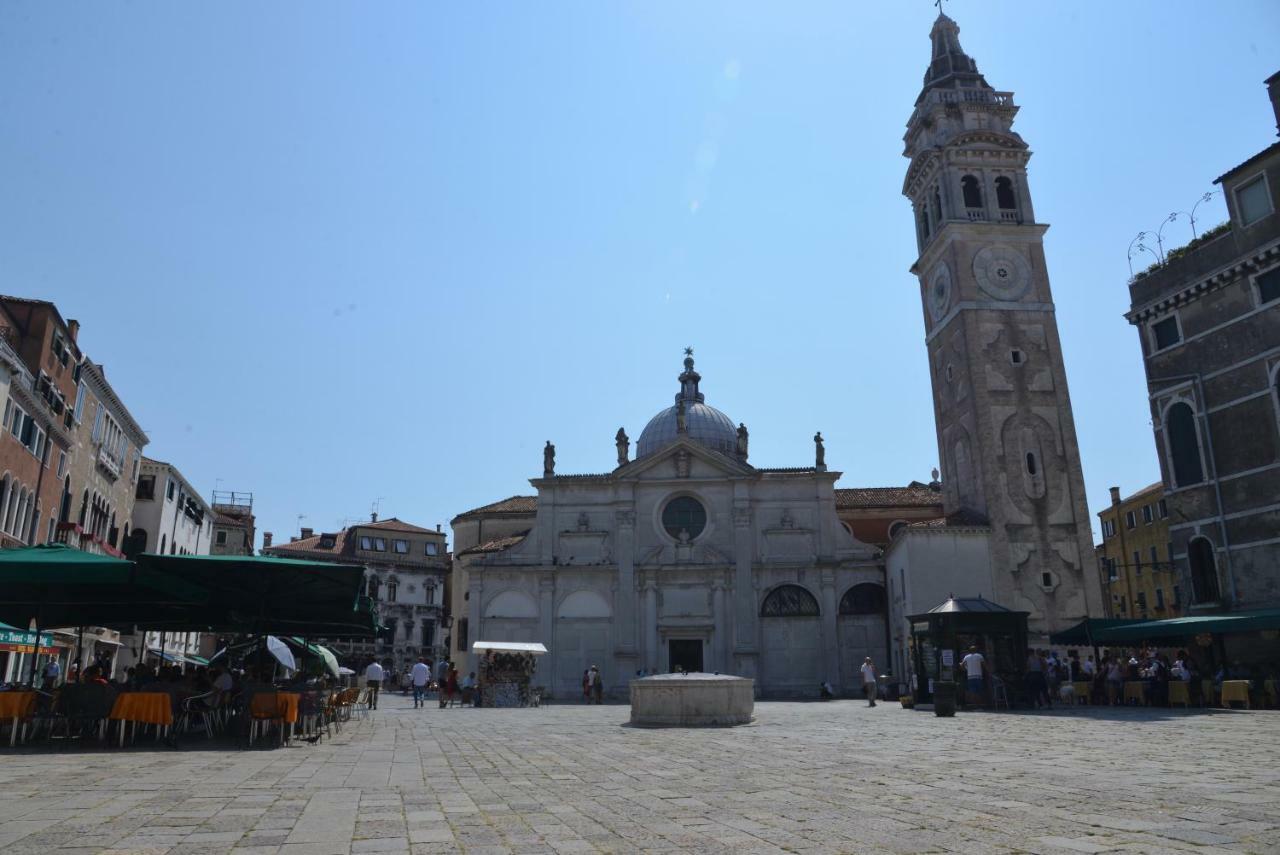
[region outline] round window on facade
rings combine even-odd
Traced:
[[[699,536],[706,527],[707,517],[705,509],[696,499],[688,496],[680,496],[670,501],[662,511],[662,524],[665,531],[676,541],[691,541]]]

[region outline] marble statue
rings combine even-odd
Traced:
[[[676,416],[677,424],[677,434],[687,434],[687,418],[684,400],[682,398],[678,404]]]
[[[819,470],[825,470],[825,453],[824,442],[820,431],[814,435],[815,449],[815,467]]]
[[[617,458],[619,466],[625,465],[629,460],[629,439],[623,427],[619,427],[615,439],[617,450]]]
[[[737,457],[742,461],[746,461],[748,457],[748,442],[749,438],[748,431],[744,423],[740,423],[737,429],[736,450]]]
[[[554,474],[555,458],[555,446],[548,440],[544,448],[544,477],[552,477]]]

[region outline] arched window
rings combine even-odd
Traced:
[[[899,532],[903,530],[907,526],[907,522],[902,520],[897,520],[890,524],[888,531],[888,539],[893,540]]]
[[[1038,470],[1036,458],[1034,452],[1027,452],[1025,456],[1027,473],[1032,476],[1036,475]]]
[[[89,490],[86,488],[83,493],[82,498],[82,502],[78,517],[78,523],[82,529],[85,527],[87,514],[89,505]]]
[[[1002,176],[995,179],[995,185],[998,207],[1003,210],[1015,210],[1017,206],[1011,180],[1007,177]]]
[[[967,209],[982,209],[983,203],[981,189],[977,178],[972,175],[966,175],[962,177],[961,184],[964,204]]]
[[[70,518],[72,498],[71,489],[71,479],[69,474],[64,478],[64,488],[58,516],[58,521],[62,523],[69,522]]]
[[[1178,402],[1169,408],[1165,417],[1165,425],[1168,447],[1175,486],[1180,487],[1201,483],[1204,479],[1194,414],[1190,405],[1184,402]]]
[[[884,586],[874,583],[861,583],[850,588],[841,599],[839,606],[839,615],[885,615],[887,611],[887,600]]]
[[[1193,588],[1193,596],[1196,603],[1207,603],[1219,601],[1220,595],[1213,544],[1206,538],[1198,537],[1192,539],[1188,545],[1188,560]]]
[[[389,602],[397,602],[398,583],[396,580],[392,580],[387,583],[386,590],[387,595],[385,599]]]
[[[933,218],[936,223],[941,223],[943,218],[942,207],[940,192],[935,188],[932,198],[933,209]]]
[[[672,538],[683,542],[696,539],[706,527],[707,515],[705,508],[695,499],[689,496],[680,496],[667,503],[662,512],[662,524],[665,530]]]
[[[165,552],[167,540],[167,535],[162,534],[159,550],[157,554],[163,555]]]
[[[922,238],[927,240],[930,234],[930,222],[927,204],[920,209],[920,226]]]
[[[820,611],[817,601],[809,591],[797,585],[782,585],[770,592],[762,604],[760,615],[764,617],[805,617],[820,616]]]

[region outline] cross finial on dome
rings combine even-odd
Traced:
[[[694,350],[692,346],[686,346],[684,349],[684,354],[690,357],[694,355]]]

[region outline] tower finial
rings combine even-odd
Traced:
[[[678,378],[681,385],[681,390],[676,397],[677,404],[682,400],[690,403],[702,403],[705,399],[697,387],[701,377],[694,368],[693,347],[688,345],[684,350],[685,357],[683,361],[684,371]]]

